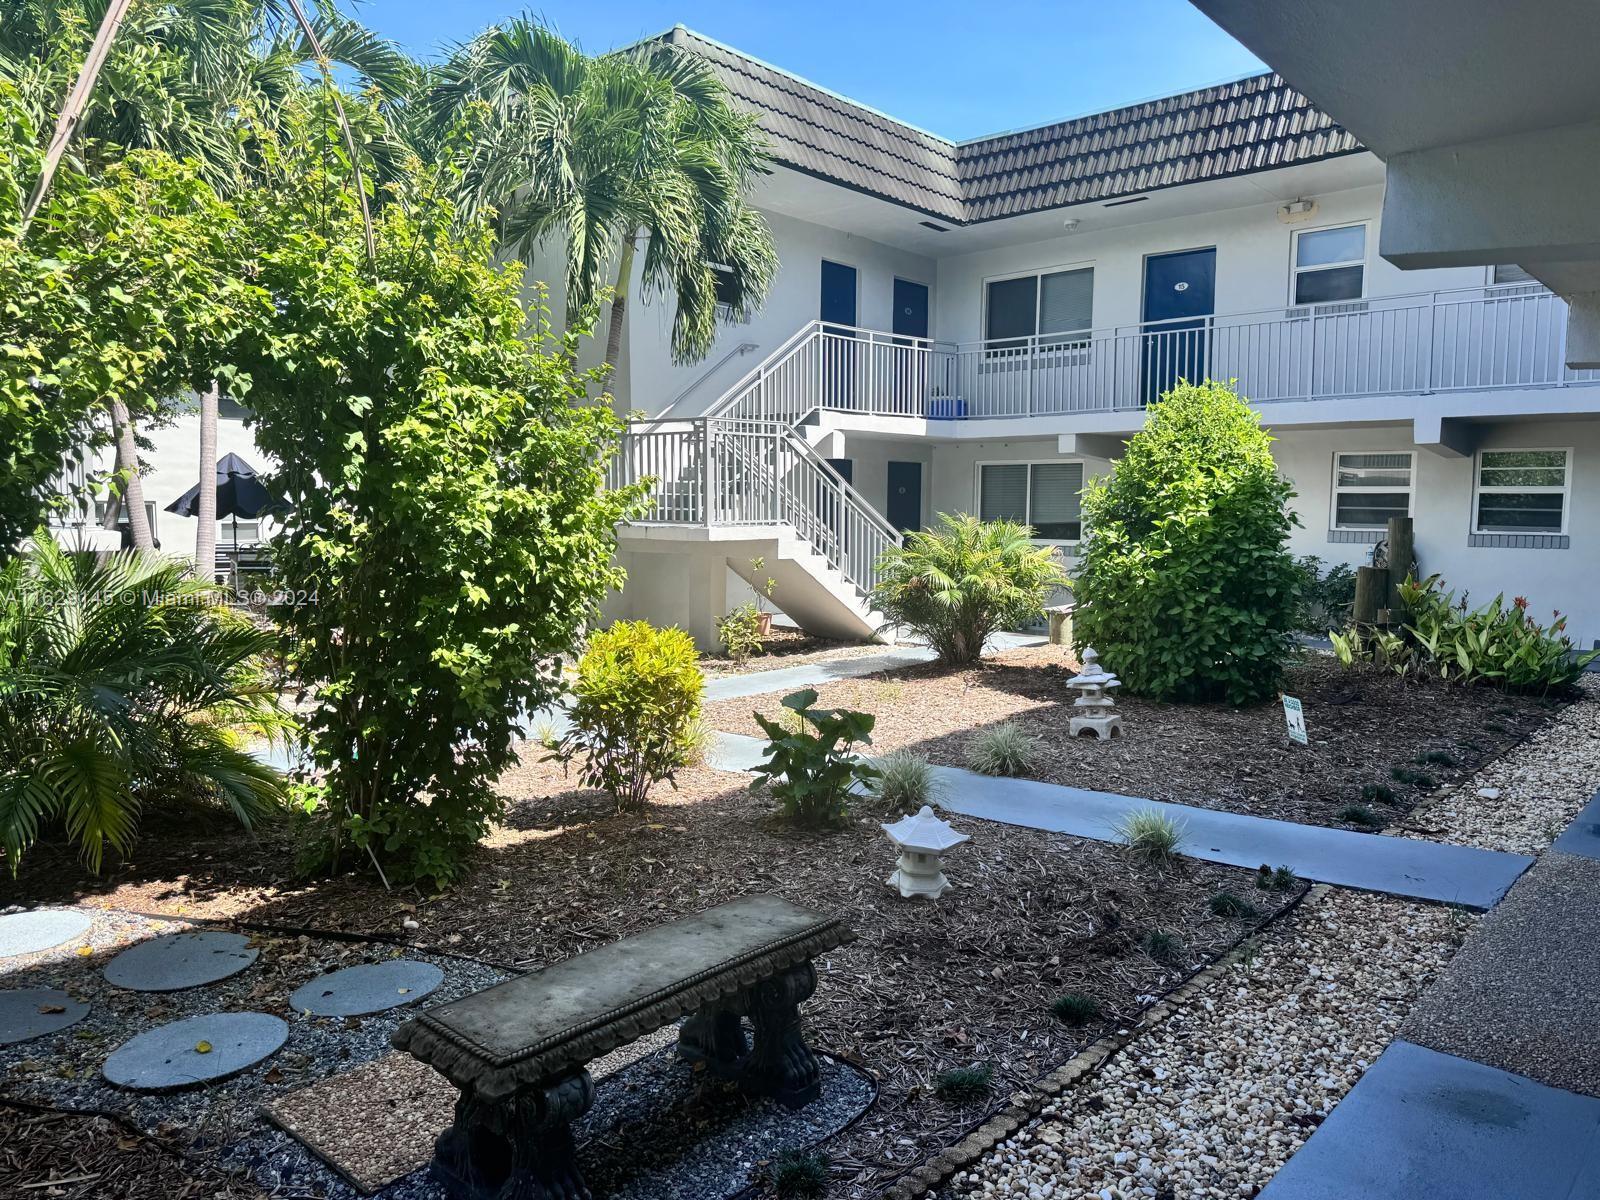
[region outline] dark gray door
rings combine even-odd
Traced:
[[[893,282],[892,332],[896,335],[891,368],[891,386],[895,414],[922,415],[924,410],[921,401],[926,390],[927,366],[926,342],[929,332],[929,288],[925,285],[896,277]]]
[[[889,461],[887,465],[887,498],[886,515],[890,523],[901,532],[919,530],[922,525],[921,514],[922,466],[921,462]]]
[[[1144,332],[1142,384],[1143,401],[1148,406],[1182,379],[1198,383],[1206,377],[1210,318],[1214,312],[1215,252],[1212,248],[1149,256],[1146,260],[1143,310]]]
[[[850,266],[822,259],[819,316],[824,324],[822,354],[823,407],[852,409],[855,395],[855,328],[858,324],[857,295],[857,270]]]

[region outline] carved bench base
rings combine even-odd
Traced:
[[[593,1200],[577,1166],[571,1123],[588,1111],[594,1100],[594,1083],[586,1070],[581,1070],[498,1103],[483,1101],[464,1093],[457,1100],[454,1124],[441,1135],[436,1144],[432,1173],[452,1197],[462,1200]]]
[[[749,1095],[770,1096],[789,1109],[799,1109],[820,1096],[820,1073],[817,1060],[803,1039],[799,1005],[813,993],[817,981],[813,964],[804,962],[750,988],[747,992],[701,1011],[686,1021],[681,1029],[678,1046],[680,1056],[691,1062],[702,1063],[715,1076],[735,1081]],[[747,1042],[740,1017],[749,1016],[754,1033],[753,1041]]]

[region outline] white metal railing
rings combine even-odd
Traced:
[[[788,525],[864,596],[877,583],[877,561],[886,550],[900,543],[900,534],[789,426],[781,422],[702,417],[690,419],[635,423],[629,428],[609,469],[609,487],[648,482],[648,510],[640,520],[672,524],[719,525]]]
[[[1404,295],[1118,327],[1069,334],[957,344],[811,321],[713,404],[706,415],[796,424],[818,409],[940,419],[1017,417],[1140,409],[1183,378],[1236,380],[1241,394],[1258,403],[1513,387],[1545,387],[1600,380],[1600,371],[1570,371],[1564,364],[1566,304],[1538,286],[1512,285]]]

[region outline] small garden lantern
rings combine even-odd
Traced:
[[[951,886],[942,869],[942,854],[971,838],[958,832],[938,816],[925,804],[918,813],[882,827],[890,839],[900,850],[896,871],[885,881],[889,886],[897,888],[903,898],[917,897],[938,898]]]
[[[1121,716],[1113,711],[1115,702],[1108,693],[1109,689],[1120,686],[1120,680],[1100,666],[1097,653],[1091,646],[1084,649],[1081,673],[1068,681],[1067,686],[1078,690],[1080,694],[1074,703],[1074,715],[1069,722],[1069,735],[1075,738],[1086,732],[1093,732],[1101,741],[1121,732]]]

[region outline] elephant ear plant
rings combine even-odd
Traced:
[[[799,718],[789,726],[756,713],[755,719],[770,740],[766,749],[767,761],[756,767],[752,792],[766,785],[780,802],[785,817],[798,824],[813,827],[836,825],[844,819],[850,792],[856,785],[880,778],[881,772],[852,752],[856,744],[870,745],[875,716],[854,710],[814,708],[819,693],[809,688],[785,696],[781,704]]]

